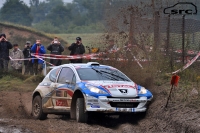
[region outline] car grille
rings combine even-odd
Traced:
[[[136,108],[137,107],[139,103],[137,102],[110,102],[111,107],[125,108]]]

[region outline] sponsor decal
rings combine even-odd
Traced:
[[[98,102],[98,100],[94,99],[90,99],[86,101],[93,103],[94,102]]]
[[[91,105],[91,108],[100,108],[100,106],[98,105]]]
[[[69,88],[58,88],[58,91],[62,91],[63,93],[63,97],[72,97],[74,92]]]
[[[108,85],[102,86],[109,89],[110,88],[131,88],[135,89],[134,86],[130,85],[116,85],[112,84],[114,85]]]
[[[138,100],[134,99],[114,99],[111,101],[116,102],[138,102]]]
[[[121,112],[134,112],[132,110],[134,109],[131,108],[116,108],[116,111]]]
[[[62,92],[57,90],[56,92],[56,96],[59,97],[61,97],[62,93]]]
[[[56,100],[56,106],[68,106],[68,104],[66,100]]]

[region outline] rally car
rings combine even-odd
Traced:
[[[115,68],[110,66],[102,65],[96,62],[88,62],[90,63],[72,64],[66,64],[59,66],[54,67],[45,77],[41,83],[37,87],[34,91],[32,97],[32,114],[34,118],[41,120],[47,118],[47,114],[63,114],[70,113],[71,118],[75,119],[79,122],[87,122],[88,116],[91,112],[116,113],[117,112],[121,113],[130,112],[145,112],[147,109],[147,104],[153,97],[152,93],[148,90],[141,86],[135,83],[124,74],[120,71]]]

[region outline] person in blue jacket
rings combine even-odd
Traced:
[[[45,47],[42,45],[40,40],[36,40],[36,43],[32,45],[34,46],[31,47],[31,52],[37,55],[45,54],[46,52]],[[33,70],[36,76],[39,72],[41,74],[43,67],[43,65],[44,61],[40,59],[32,59],[33,66]],[[32,57],[35,58],[37,57]]]

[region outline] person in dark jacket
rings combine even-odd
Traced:
[[[33,53],[37,55],[45,54],[46,52],[45,47],[42,45],[40,40],[36,40],[36,42],[31,48],[31,53]],[[34,72],[36,76],[39,72],[40,75],[43,69],[43,64],[44,62],[42,58],[38,59],[40,58],[36,59],[34,59],[32,60]],[[32,57],[35,58],[37,57]]]
[[[25,69],[25,73],[23,74],[29,74],[29,71],[32,76],[33,74],[33,64],[31,58],[31,42],[29,41],[27,41],[25,47],[23,51],[24,58],[27,59],[29,58],[29,60],[24,60]]]
[[[53,41],[51,43],[47,48],[47,50],[51,51],[51,54],[60,55],[61,55],[64,50],[64,48],[58,40],[58,39],[56,36]],[[56,66],[57,66],[61,65],[62,61],[63,60],[57,59],[50,59],[50,63]]]
[[[4,34],[0,34],[0,70],[4,70],[7,71],[8,69],[9,55],[9,49],[12,49],[13,46],[12,45],[6,38],[6,35]]]
[[[72,45],[67,48],[71,51],[70,55],[81,55],[85,53],[85,48],[83,44],[82,43],[82,39],[79,37],[77,37],[76,40],[76,42],[71,44]],[[71,59],[71,61],[70,59],[71,63],[82,63],[82,59]]]

